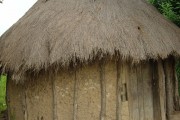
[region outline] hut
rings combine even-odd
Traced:
[[[2,66],[2,72],[8,72],[7,93],[8,114],[10,120],[179,120],[179,97],[177,89],[177,79],[175,71],[175,59],[180,56],[180,29],[161,15],[155,8],[144,0],[38,0],[30,10],[16,23],[6,32],[0,37],[0,59]]]

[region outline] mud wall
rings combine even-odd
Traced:
[[[29,80],[23,85],[16,85],[11,81],[9,81],[8,89],[9,97],[9,109],[10,113],[14,118],[11,120],[100,120],[166,120],[166,106],[165,81],[165,74],[163,65],[162,61],[154,62],[152,61],[148,62],[144,62],[137,65],[133,65],[129,62],[115,61],[103,61],[95,62],[94,64],[81,67],[77,67],[77,69],[69,71],[67,70],[60,71],[56,74],[50,74],[42,75],[38,76],[35,80]]]

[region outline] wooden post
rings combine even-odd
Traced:
[[[120,63],[119,59],[116,63],[117,69],[117,85],[116,96],[117,94],[116,103],[116,120],[122,120],[122,114],[121,113],[122,107],[121,92],[122,83],[120,78],[120,74],[123,72],[121,72],[123,68],[122,67],[123,63]]]
[[[24,120],[28,120],[28,116],[27,105],[27,90],[26,85],[23,85],[21,86],[23,90],[22,93],[22,105],[24,117]]]
[[[53,81],[52,82],[52,96],[53,96],[52,100],[53,104],[52,102],[53,108],[53,120],[58,120],[57,109],[57,104],[56,91],[55,80],[53,76],[52,77],[53,73],[49,73],[48,76],[49,76],[49,80]]]
[[[170,115],[173,114],[174,110],[174,99],[173,101],[174,95],[174,88],[173,84],[174,78],[174,73],[173,73],[175,68],[174,68],[173,64],[174,64],[173,58],[169,58],[165,60],[164,59],[164,64],[165,78],[166,94],[166,102],[167,100],[166,104],[167,110],[166,108],[167,116],[168,120],[170,119]]]
[[[132,67],[130,63],[129,63],[128,67],[129,77],[127,80],[127,84],[128,98],[129,108],[130,116],[130,120],[138,120],[140,119],[139,114],[139,106],[138,95],[139,97],[138,93],[138,89],[137,87],[138,85],[137,80],[137,76],[135,67]]]
[[[105,120],[106,116],[106,87],[105,72],[105,63],[104,59],[100,61],[100,77],[101,91],[101,107],[100,116],[100,120]]]
[[[144,120],[145,119],[144,106],[144,84],[145,80],[142,75],[143,73],[142,74],[143,70],[142,71],[143,67],[140,63],[136,68],[137,80],[137,85],[138,99],[138,105],[139,109],[138,107],[139,111],[139,120]]]
[[[143,63],[142,61],[141,66],[141,72],[137,72],[140,73],[140,77],[138,81],[143,83],[142,86],[140,82],[139,84],[138,82],[139,86],[141,85],[141,94],[139,95],[143,95],[143,103],[139,102],[139,104],[143,104],[144,110],[144,120],[154,120],[153,105],[153,101],[152,80],[151,66],[149,62],[145,62]]]
[[[161,114],[162,120],[166,120],[166,95],[165,88],[166,90],[165,85],[165,76],[163,66],[162,60],[158,60],[158,89],[159,93],[160,105]]]
[[[156,61],[151,61],[151,65],[152,77],[152,82],[153,86],[152,84],[153,98],[153,106],[154,116],[154,120],[162,120],[161,108],[160,103],[160,91],[159,84],[158,73],[158,69],[157,65],[158,65]]]
[[[78,93],[78,82],[76,74],[76,69],[75,71],[75,77],[74,90],[74,94],[73,107],[73,120],[77,120],[77,113],[78,105],[77,101]]]

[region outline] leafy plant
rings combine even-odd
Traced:
[[[175,23],[175,24],[180,25],[180,16],[175,10],[173,7],[173,4],[170,2],[164,2],[160,4],[160,9],[162,13],[162,14]],[[179,6],[176,7],[179,8]]]
[[[178,0],[147,0],[152,4],[166,17],[177,25],[180,26],[180,1]]]
[[[0,114],[2,110],[3,112],[6,108],[6,102],[5,98],[6,94],[6,75],[0,75]]]

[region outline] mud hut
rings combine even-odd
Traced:
[[[9,119],[12,120],[106,120],[179,120],[179,97],[177,89],[177,80],[175,70],[175,57],[180,57],[180,29],[161,15],[155,8],[144,0],[38,0],[32,8],[0,38],[0,59],[2,66],[2,71],[7,71],[9,76],[7,86],[7,98]]]

